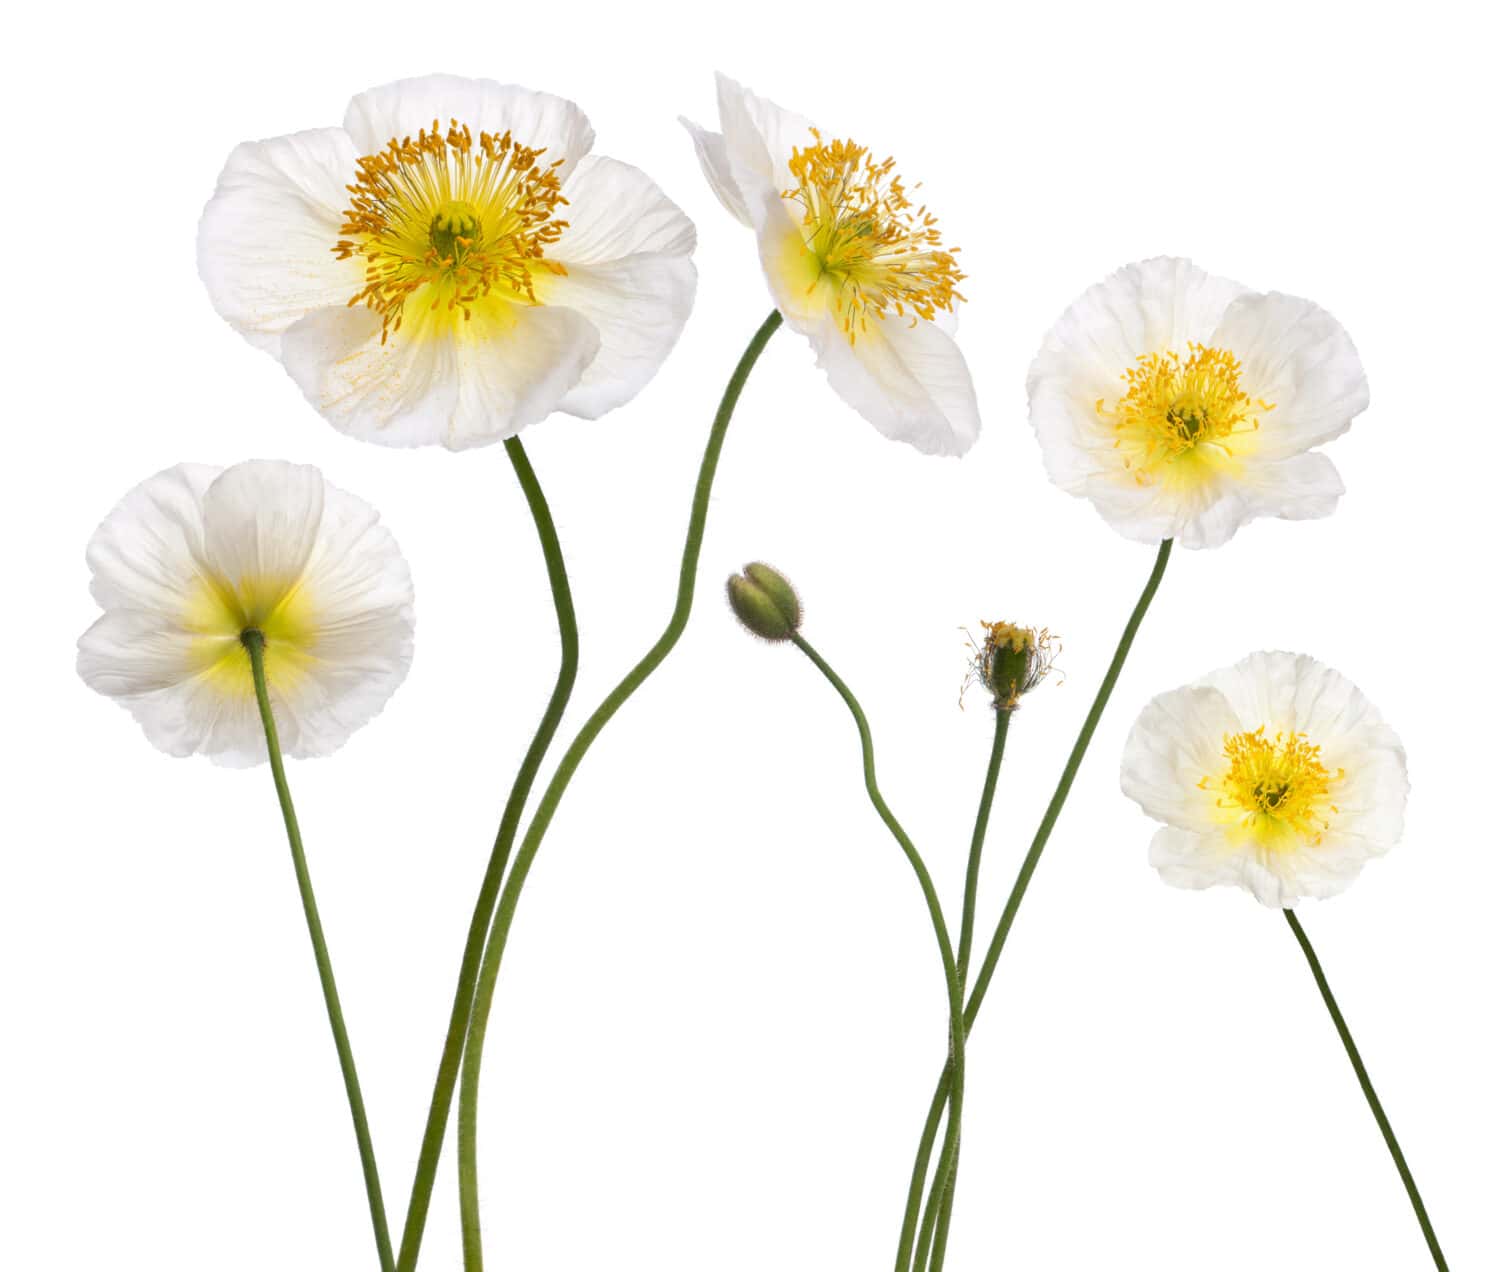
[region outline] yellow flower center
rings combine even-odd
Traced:
[[[1269,850],[1284,850],[1319,843],[1339,810],[1332,800],[1332,788],[1345,777],[1342,768],[1331,774],[1321,759],[1321,749],[1301,733],[1280,733],[1269,739],[1262,728],[1225,737],[1224,746],[1227,768],[1217,776],[1204,776],[1199,787],[1216,794],[1216,806],[1236,833]]]
[[[227,699],[248,699],[254,696],[249,659],[240,638],[247,629],[259,630],[265,638],[264,659],[268,684],[283,692],[295,686],[315,659],[318,631],[316,607],[301,578],[254,576],[231,580],[225,576],[202,573],[189,603],[183,624],[193,635],[192,655],[199,675]]]
[[[937,310],[951,311],[962,296],[955,287],[965,276],[957,269],[956,252],[943,249],[936,219],[924,206],[913,208],[891,158],[876,162],[866,148],[844,139],[826,142],[815,128],[813,145],[794,149],[789,165],[796,187],[782,192],[782,197],[800,205],[801,242],[805,257],[799,266],[812,275],[807,292],[826,287],[828,299],[851,343],[867,329],[871,315],[881,320],[890,314],[932,320]]]
[[[557,242],[568,223],[553,215],[564,200],[556,170],[563,160],[541,163],[542,150],[519,145],[511,136],[480,133],[476,147],[470,128],[453,120],[444,134],[435,119],[431,130],[400,140],[392,139],[379,154],[361,157],[335,252],[339,259],[363,259],[366,284],[350,299],[350,306],[362,303],[382,316],[382,343],[406,324],[422,335],[456,334],[476,316],[504,319],[511,304],[539,304],[535,288],[538,275],[566,273],[561,264],[545,258],[546,249]]]
[[[1111,409],[1101,397],[1095,405],[1100,414],[1112,422],[1117,433],[1114,445],[1121,453],[1125,467],[1144,485],[1167,477],[1180,480],[1203,476],[1232,464],[1237,448],[1259,428],[1259,413],[1273,410],[1275,405],[1252,399],[1240,384],[1241,364],[1230,351],[1189,342],[1187,357],[1173,351],[1143,355],[1122,376],[1126,390]]]

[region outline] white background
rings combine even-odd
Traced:
[[[582,619],[583,665],[564,740],[666,621],[693,474],[721,384],[769,304],[748,236],[711,198],[675,116],[712,122],[714,67],[897,160],[939,211],[970,272],[962,332],[985,414],[983,439],[960,463],[886,442],[833,396],[795,335],[779,333],[745,393],[715,494],[696,613],[678,653],[607,731],[574,783],[524,896],[492,1023],[481,1122],[487,1247],[496,1268],[850,1271],[889,1267],[912,1149],[945,1041],[940,965],[914,879],[862,796],[852,722],[804,659],[745,638],[719,598],[722,577],[749,558],[779,563],[805,592],[808,634],[864,697],[887,789],[955,909],[991,720],[978,696],[958,710],[966,624],[1006,616],[1063,633],[1066,684],[1036,693],[1015,722],[986,864],[980,928],[986,936],[1152,556],[1048,485],[1025,416],[1024,371],[1044,331],[1076,293],[1127,260],[1173,252],[1253,286],[1315,297],[1352,330],[1372,382],[1373,406],[1331,450],[1349,493],[1329,521],[1254,524],[1220,551],[1177,554],[1029,897],[974,1035],[963,1175],[951,1269],[1421,1269],[1428,1259],[1400,1185],[1286,925],[1243,893],[1168,890],[1144,863],[1151,826],[1117,791],[1122,735],[1146,698],[1261,647],[1307,651],[1343,669],[1378,703],[1407,743],[1414,786],[1405,843],[1342,897],[1303,911],[1457,1269],[1499,1268],[1497,1134],[1494,522],[1497,430],[1493,39],[1476,6],[1120,5],[966,13],[956,5],[261,5],[233,10],[27,5],[7,35],[5,654],[6,843],[0,917],[4,1027],[0,1190],[8,1269],[334,1270],[374,1267],[353,1143],[268,773],[169,760],[73,675],[73,641],[95,616],[81,551],[95,523],[130,485],[171,463],[271,456],[309,462],[383,510],[418,580],[417,660],[386,713],[335,757],[290,770],[398,1227],[466,923],[501,802],[554,674],[553,620],[532,529],[502,453],[392,452],[344,439],[318,419],[279,368],[215,318],[194,272],[194,223],[234,143],[339,121],[351,92],[436,69],[517,81],[575,98],[594,118],[600,151],[645,167],[700,224],[698,304],[680,347],[636,403],[594,424],[558,416],[525,436],[560,523]],[[459,1266],[451,1157],[439,1181],[423,1268]]]

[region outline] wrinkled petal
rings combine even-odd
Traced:
[[[317,468],[278,461],[251,461],[233,466],[215,479],[203,496],[204,556],[219,576],[234,585],[284,580],[289,584],[301,577],[315,544],[323,514],[324,480]]]
[[[728,212],[737,220],[748,227],[752,224],[749,212],[735,180],[729,161],[725,140],[722,134],[709,131],[680,115],[679,120],[690,134],[701,169],[711,189]]]
[[[88,544],[86,555],[92,573],[91,592],[102,609],[125,607],[177,616],[184,609],[203,549],[202,495],[222,470],[204,465],[182,464],[157,474],[132,489],[101,523]]]
[[[106,612],[79,638],[77,668],[80,676],[90,688],[107,696],[121,698],[149,694],[172,687],[192,678],[199,668],[193,653],[193,635],[181,626],[165,623],[161,614],[151,611],[117,609]]]
[[[930,322],[893,318],[874,321],[851,342],[831,318],[810,333],[819,361],[835,391],[888,438],[909,443],[925,454],[962,455],[977,439],[980,425],[977,402],[967,364],[952,337]]]
[[[349,197],[345,186],[355,175],[356,152],[345,131],[327,127],[240,145],[231,153],[199,223],[197,254],[199,272],[216,311],[250,342],[274,354],[279,349],[281,333],[313,309],[345,302],[363,286],[363,265],[357,260],[338,260],[334,252]]]
[[[444,132],[453,120],[469,126],[476,139],[481,131],[501,135],[510,132],[516,143],[534,149],[545,148],[545,163],[564,160],[558,174],[563,179],[593,146],[594,133],[585,113],[572,102],[553,95],[490,80],[438,74],[398,80],[360,93],[350,101],[343,125],[361,155],[376,154],[390,142],[433,129],[434,120]]]
[[[811,122],[760,97],[728,77],[718,73],[716,77],[721,126],[727,165],[750,223],[760,234],[796,221],[782,194],[796,184],[788,166],[794,150],[814,143]]]
[[[1132,540],[1154,544],[1171,537],[1180,546],[1193,549],[1221,547],[1238,529],[1258,518],[1311,519],[1331,515],[1345,489],[1331,461],[1319,454],[1308,454],[1272,461],[1250,460],[1233,472],[1218,473],[1186,491],[1162,483],[1146,484],[1119,480],[1114,473],[1092,475],[1081,490],[1115,531]]]
[[[609,263],[644,251],[673,256],[690,256],[696,245],[696,232],[692,221],[643,171],[631,165],[601,156],[587,156],[563,185],[568,227],[559,243],[547,254],[567,266]]]
[[[337,428],[361,439],[394,446],[435,444],[458,450],[501,440],[546,417],[579,381],[599,350],[599,333],[581,313],[561,307],[510,305],[498,316],[487,314],[457,338],[413,338],[400,331],[382,346],[380,317],[363,308],[318,311],[287,332],[284,342],[284,364],[307,398]]]
[[[395,540],[372,507],[336,487],[327,484],[317,544],[305,568],[303,585],[317,609],[317,629],[313,646],[314,672],[287,691],[288,708],[300,721],[298,755],[328,754],[378,713],[406,676],[412,658],[414,625],[412,580]]]
[[[1369,403],[1369,389],[1362,363],[1349,335],[1333,316],[1310,301],[1277,293],[1242,295],[1229,305],[1212,339],[1214,344],[1232,350],[1242,363],[1242,383],[1253,396],[1272,405],[1262,413],[1255,441],[1257,453],[1273,459],[1289,457],[1342,435]]]
[[[1202,833],[1218,829],[1212,797],[1201,789],[1199,782],[1223,766],[1223,737],[1240,731],[1240,722],[1224,693],[1210,687],[1187,687],[1156,696],[1141,713],[1127,738],[1122,762],[1121,783],[1124,793],[1155,819],[1184,830]]]
[[[581,314],[599,334],[599,351],[576,384],[560,399],[559,408],[577,416],[594,419],[630,400],[652,379],[680,336],[692,308],[698,274],[689,258],[646,252],[599,266],[569,266],[569,275],[549,287],[549,302]]]

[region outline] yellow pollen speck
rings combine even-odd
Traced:
[[[796,184],[781,196],[799,205],[803,249],[811,261],[809,291],[827,286],[830,302],[850,342],[867,329],[870,317],[883,318],[891,314],[931,321],[938,310],[951,311],[963,297],[955,288],[962,279],[953,251],[944,250],[935,217],[923,206],[913,207],[892,159],[874,160],[867,149],[847,140],[825,141],[815,128],[812,146],[795,148],[788,165]]]
[[[1216,795],[1216,807],[1235,833],[1272,852],[1319,844],[1339,810],[1332,798],[1332,788],[1345,777],[1342,768],[1330,774],[1321,757],[1321,749],[1301,733],[1280,733],[1269,739],[1262,728],[1225,737],[1223,748],[1228,767],[1216,776],[1205,776],[1198,786]]]
[[[1114,447],[1121,452],[1123,464],[1142,485],[1169,478],[1179,481],[1202,477],[1233,462],[1236,453],[1260,427],[1260,414],[1274,409],[1274,404],[1254,399],[1241,387],[1241,364],[1230,351],[1189,342],[1187,357],[1173,351],[1143,355],[1121,377],[1126,390],[1111,408],[1100,398],[1095,405],[1099,414],[1112,422],[1116,433]]]
[[[557,242],[568,223],[554,215],[565,203],[556,169],[564,160],[541,163],[542,150],[519,145],[511,136],[480,133],[477,146],[469,127],[452,120],[445,134],[435,119],[431,129],[401,140],[392,139],[381,153],[360,158],[339,240],[332,249],[339,259],[360,258],[365,265],[365,284],[348,303],[363,304],[382,316],[382,344],[409,321],[425,335],[453,334],[478,311],[502,318],[505,305],[539,303],[535,287],[539,275],[566,273],[561,264],[545,258],[546,249]]]

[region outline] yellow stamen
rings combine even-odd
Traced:
[[[788,166],[797,185],[781,194],[801,207],[802,242],[817,269],[808,290],[831,284],[830,301],[850,342],[867,329],[871,315],[880,320],[891,314],[932,321],[938,310],[950,311],[964,298],[955,287],[965,276],[957,269],[956,252],[943,249],[936,218],[923,206],[913,208],[891,158],[876,162],[866,148],[845,139],[826,142],[815,128],[812,146],[795,148]]]
[[[1252,399],[1240,386],[1241,364],[1228,350],[1189,342],[1186,358],[1174,351],[1143,355],[1122,376],[1126,390],[1111,409],[1099,398],[1095,410],[1112,422],[1117,434],[1114,446],[1121,451],[1124,465],[1143,484],[1184,473],[1173,471],[1175,464],[1222,466],[1234,458],[1236,446],[1260,428],[1260,413],[1274,410],[1274,404]]]
[[[389,142],[382,152],[361,158],[335,252],[339,259],[361,258],[365,264],[365,284],[349,301],[350,306],[362,303],[382,316],[382,343],[401,328],[410,311],[426,333],[451,333],[483,307],[539,303],[534,284],[539,273],[564,274],[561,264],[545,258],[546,249],[557,242],[568,223],[553,214],[565,203],[556,169],[564,160],[540,163],[544,150],[520,145],[508,132],[501,136],[480,132],[477,147],[469,127],[453,120],[445,134],[434,119],[431,131]]]
[[[1253,731],[1225,736],[1223,749],[1229,766],[1217,776],[1205,776],[1199,783],[1200,788],[1217,794],[1216,805],[1236,833],[1271,851],[1286,850],[1320,843],[1339,807],[1332,802],[1332,788],[1345,777],[1342,768],[1330,774],[1321,757],[1321,749],[1301,733],[1279,733],[1268,739],[1263,726]]]

